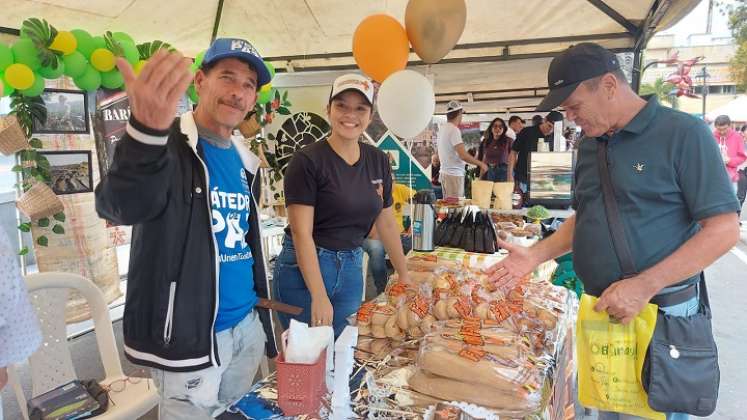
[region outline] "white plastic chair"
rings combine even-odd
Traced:
[[[99,352],[106,376],[100,385],[104,386],[129,378],[123,373],[115,340],[108,307],[100,290],[91,282],[85,278],[75,274],[55,272],[30,274],[25,278],[30,297],[40,322],[43,338],[41,346],[29,359],[32,381],[32,396],[37,396],[77,378],[74,370],[66,336],[65,307],[69,288],[76,290],[85,298],[91,309]],[[109,404],[107,412],[95,418],[104,420],[123,419],[135,419],[145,414],[159,404],[160,398],[155,385],[150,378],[142,378],[138,383],[126,382],[121,392],[109,391]],[[27,401],[13,367],[9,371],[9,381],[13,388],[24,419],[28,420]]]

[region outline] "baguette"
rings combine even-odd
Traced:
[[[514,366],[503,366],[487,357],[480,358],[477,362],[450,351],[446,347],[434,346],[429,350],[421,351],[418,360],[418,365],[421,369],[442,377],[464,382],[486,385],[501,391],[511,393],[521,392],[525,385],[535,388],[538,384],[536,376],[538,372],[524,360],[504,360],[503,362]]]
[[[457,381],[433,375],[419,370],[409,380],[410,387],[420,393],[447,401],[461,401],[503,411],[528,413],[535,411],[539,408],[539,400],[532,395],[527,396],[526,393],[503,392],[490,386]]]

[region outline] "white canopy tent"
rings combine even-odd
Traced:
[[[174,1],[138,0],[121,1],[109,0],[2,0],[4,13],[0,17],[0,31],[14,35],[23,20],[29,17],[42,17],[57,27],[67,29],[81,28],[98,35],[108,30],[128,32],[138,43],[159,39],[170,43],[187,55],[193,56],[207,47],[214,36],[234,36],[249,39],[276,68],[280,74],[274,83],[278,87],[328,85],[339,72],[357,69],[351,53],[353,32],[362,19],[373,13],[388,13],[403,23],[407,0],[277,0],[272,2],[256,0]],[[617,52],[632,52],[630,68],[638,68],[641,50],[653,34],[672,25],[694,8],[700,0],[525,0],[520,2],[504,0],[467,0],[467,26],[456,48],[439,63],[426,67],[413,52],[408,66],[433,76],[439,114],[451,98],[465,101],[467,112],[474,113],[533,109],[545,92],[547,68],[552,57],[575,43],[592,40]],[[633,81],[637,83],[637,72],[633,71]]]
[[[741,95],[727,104],[716,109],[706,114],[706,121],[714,121],[719,115],[727,115],[732,121],[739,122],[747,122],[747,95]]]

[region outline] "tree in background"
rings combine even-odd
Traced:
[[[659,101],[663,103],[665,102],[670,104],[672,108],[677,109],[677,98],[674,92],[676,89],[675,85],[665,81],[663,78],[657,78],[653,84],[646,83],[640,86],[639,93],[642,96],[655,94]]]
[[[747,0],[736,0],[731,4],[723,7],[722,12],[727,13],[729,18],[729,27],[737,45],[737,49],[734,55],[730,61],[730,70],[739,90],[743,91],[747,89]]]

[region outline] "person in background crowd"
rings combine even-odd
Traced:
[[[440,161],[437,154],[435,152],[431,157],[431,184],[437,199],[443,199],[443,192],[441,184],[439,180],[440,178]]]
[[[508,160],[511,149],[512,141],[507,135],[505,122],[500,118],[495,118],[490,124],[487,129],[484,137],[480,144],[477,158],[488,166],[487,171],[481,171],[480,179],[495,182],[504,182],[507,180]]]
[[[740,206],[740,210],[744,205],[745,199],[747,195],[747,160],[738,168],[737,174],[738,172],[739,179],[737,189],[737,196]],[[746,150],[747,148],[747,124],[741,127],[740,132],[744,142],[743,144]],[[742,225],[741,219],[739,224]]]
[[[466,150],[462,139],[461,132],[458,127],[462,120],[463,108],[458,101],[450,101],[447,106],[447,123],[441,126],[438,135],[437,145],[438,149],[438,156],[441,163],[439,180],[442,185],[444,198],[454,197],[459,198],[464,196],[464,179],[466,174],[465,165],[469,163],[478,167],[482,170],[487,171],[487,165],[476,158]]]
[[[743,163],[747,160],[747,155],[745,152],[744,138],[738,132],[731,128],[731,119],[726,115],[719,115],[714,122],[715,128],[713,135],[720,149],[722,158],[734,190],[735,194],[738,192],[738,185],[739,177],[738,170]]]
[[[540,115],[534,115],[532,118],[532,122],[534,127],[541,125],[544,120],[544,118]]]
[[[375,226],[374,226],[363,244],[363,250],[369,255],[368,266],[374,280],[378,295],[384,291],[388,281],[388,271],[386,261],[386,251],[383,243],[380,239]],[[416,191],[405,185],[398,183],[393,179],[392,193],[394,214],[400,231],[400,237],[404,254],[408,253],[412,247],[412,238],[409,227],[406,228],[404,224],[404,210],[414,195]]]
[[[529,174],[529,153],[538,151],[538,140],[543,137],[548,146],[550,151],[554,149],[551,135],[554,129],[554,123],[563,120],[563,115],[557,111],[550,111],[541,124],[523,129],[512,145],[508,166],[508,182],[518,182],[520,188],[524,193],[528,192]]]
[[[38,319],[30,302],[23,278],[19,266],[18,252],[14,250],[8,235],[0,228],[0,392],[8,382],[7,367],[12,364],[21,363],[34,353],[41,343],[41,333]],[[3,419],[2,408],[2,401],[0,401],[0,419]]]
[[[219,37],[207,49],[200,68],[194,76],[189,70],[190,60],[161,48],[137,76],[125,59],[118,59],[132,111],[124,136],[118,143],[110,171],[95,188],[96,210],[101,218],[123,225],[134,225],[123,327],[125,356],[136,364],[150,367],[160,395],[159,414],[161,419],[213,419],[250,390],[263,356],[277,356],[271,315],[267,309],[256,307],[260,298],[269,298],[269,282],[265,271],[257,199],[260,195],[260,176],[256,176],[260,159],[248,150],[241,140],[232,138],[233,130],[254,107],[259,89],[272,79],[259,53],[247,40]],[[194,110],[175,119],[178,104],[192,80],[201,100]]]
[[[374,85],[370,79],[356,74],[345,74],[334,81],[327,108],[331,129],[329,137],[305,147],[294,154],[285,174],[284,187],[289,223],[281,252],[277,258],[274,273],[274,295],[280,301],[303,308],[303,312],[293,318],[313,326],[331,325],[337,338],[347,325],[347,318],[359,309],[363,295],[362,260],[363,252],[361,245],[374,225],[399,277],[408,280],[408,274],[400,236],[401,230],[395,218],[393,206],[393,180],[391,164],[386,154],[377,148],[359,141],[372,119],[374,95]],[[279,313],[283,328],[289,328],[290,317]]]
[[[570,119],[582,127],[587,137],[579,146],[575,176],[577,189],[573,199],[574,215],[568,218],[553,235],[528,248],[499,241],[510,255],[489,270],[495,274],[496,281],[512,284],[531,272],[541,263],[573,251],[574,268],[589,295],[600,297],[594,309],[624,324],[631,322],[649,302],[658,304],[661,311],[672,317],[690,316],[698,312],[698,285],[702,271],[736,244],[739,237],[736,221],[737,201],[721,164],[718,150],[706,125],[695,117],[660,105],[655,95],[647,101],[638,96],[628,83],[615,54],[596,44],[580,43],[562,53],[550,63],[548,78],[549,92],[537,110],[547,110],[562,106]],[[624,278],[612,240],[604,203],[597,157],[598,147],[607,147],[611,178],[635,265],[640,272],[633,277]],[[600,411],[599,420],[624,420],[638,417]],[[685,413],[666,413],[669,420],[688,419]],[[684,337],[681,346],[695,345]],[[672,391],[679,389],[677,384],[668,384]]]
[[[515,115],[510,117],[508,122],[509,128],[513,131],[515,135],[517,135],[521,132],[525,125],[525,121],[520,117]]]
[[[513,142],[516,138],[518,133],[523,129],[524,125],[524,120],[519,117],[515,115],[509,118],[508,128],[506,130],[506,134]]]

